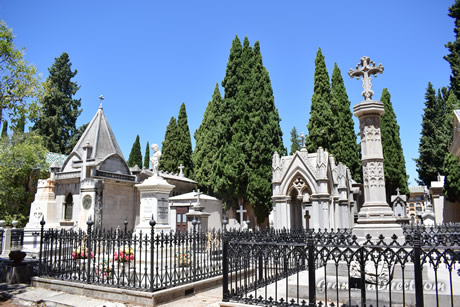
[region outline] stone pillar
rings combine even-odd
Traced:
[[[83,230],[87,230],[87,222],[90,218],[95,221],[95,225],[102,225],[102,203],[101,206],[96,213],[95,209],[96,205],[97,191],[100,184],[98,179],[87,178],[82,180],[80,184],[80,202],[78,210],[79,213],[78,218],[78,227]]]
[[[386,201],[386,197],[384,175],[383,153],[381,139],[380,120],[381,116],[384,112],[384,107],[383,102],[372,100],[373,91],[371,89],[370,76],[383,72],[383,67],[380,63],[377,67],[374,62],[367,57],[363,57],[355,70],[351,69],[349,73],[350,77],[362,77],[364,90],[362,94],[365,100],[354,106],[353,110],[360,123],[361,150],[362,156],[364,195],[364,203],[358,214],[358,221],[353,230],[357,237],[364,238],[368,233],[375,237],[381,234],[388,238],[395,234],[399,237],[403,236],[401,226],[396,223],[396,218],[392,210]]]
[[[170,184],[160,176],[152,176],[140,184],[135,185],[140,192],[140,198],[139,223],[135,228],[135,232],[138,233],[142,230],[143,233],[150,233],[151,227],[149,223],[153,216],[156,222],[155,228],[155,232],[168,231],[168,232],[172,230],[169,217],[170,212],[169,201],[169,194],[175,186]]]

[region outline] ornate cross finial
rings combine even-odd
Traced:
[[[300,138],[301,136],[301,148],[305,148],[305,136],[304,132],[302,132]]]
[[[100,105],[99,108],[102,108],[102,105],[104,98],[102,94],[99,96],[100,101]]]
[[[183,164],[179,164],[181,165],[178,167],[180,171],[179,176],[182,177],[184,176],[183,171],[184,168]]]
[[[371,76],[377,77],[377,73],[383,73],[384,68],[382,64],[376,65],[374,61],[371,61],[369,57],[364,56],[360,59],[360,63],[356,64],[356,70],[350,69],[348,73],[351,78],[355,77],[359,80],[360,77],[362,77],[363,85],[363,89],[362,96],[367,100],[372,100],[372,95],[373,97],[374,91],[370,88],[372,88],[371,80],[372,80]]]
[[[200,203],[200,196],[204,193],[200,192],[200,189],[197,189],[195,196],[197,197],[197,204],[199,207]]]
[[[397,195],[399,196],[400,194],[400,188],[398,188],[400,187],[396,188]]]

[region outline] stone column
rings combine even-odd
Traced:
[[[388,238],[395,234],[399,237],[402,237],[402,229],[396,222],[396,218],[392,210],[386,201],[384,174],[383,153],[381,139],[380,120],[381,116],[384,112],[384,107],[383,102],[372,100],[373,91],[371,89],[372,85],[370,76],[378,73],[382,73],[384,68],[381,64],[377,65],[367,57],[363,57],[355,70],[350,69],[349,73],[350,77],[363,78],[363,95],[365,100],[354,106],[353,110],[360,123],[361,150],[362,156],[364,195],[364,203],[358,214],[358,221],[353,230],[357,237],[362,238],[369,234],[375,237],[381,234]]]

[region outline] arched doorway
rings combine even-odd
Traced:
[[[69,221],[72,220],[73,206],[73,197],[71,193],[70,193],[66,196],[64,206],[64,219],[65,221]]]
[[[289,190],[289,194],[290,198],[289,202],[290,212],[290,225],[291,229],[300,229],[305,227],[309,229],[309,221],[303,221],[305,217],[303,207],[306,203],[310,202],[311,191],[307,184],[305,179],[300,175],[296,175],[292,181]]]

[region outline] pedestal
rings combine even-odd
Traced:
[[[143,234],[151,232],[151,227],[149,223],[153,216],[156,222],[155,228],[155,232],[168,231],[172,231],[169,216],[170,212],[169,203],[169,195],[174,186],[170,184],[160,176],[152,176],[140,184],[136,184],[136,188],[140,190],[140,211],[139,223],[135,228],[135,232],[138,234],[141,230]]]

